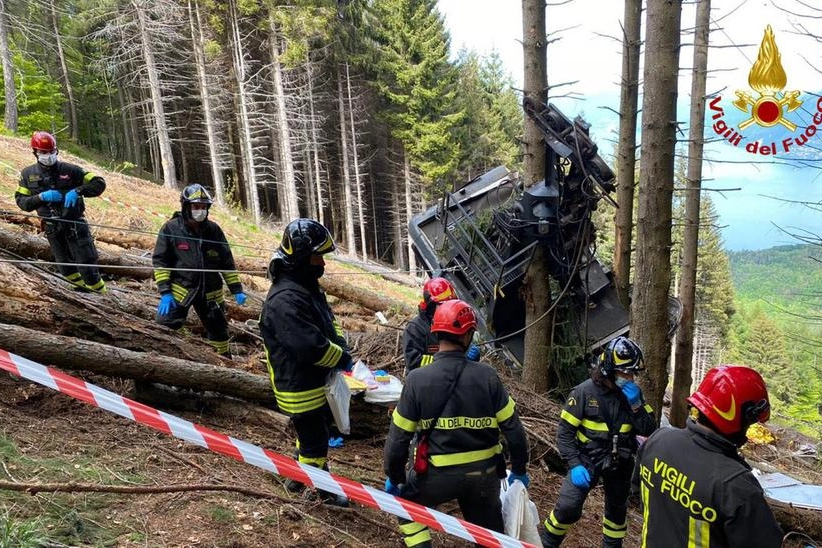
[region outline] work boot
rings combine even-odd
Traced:
[[[286,479],[284,486],[290,492],[296,494],[301,493],[305,488],[305,484],[289,478],[290,479]]]
[[[549,532],[543,524],[539,528],[539,533],[543,548],[558,548],[563,540],[563,537],[560,537]]]
[[[84,284],[85,288],[93,292],[101,294],[109,292],[106,286],[105,282],[100,278],[96,283],[92,284],[87,284],[89,283]]]
[[[603,540],[602,547],[605,548],[622,548],[623,544],[623,539],[616,539],[605,536],[603,536]]]
[[[350,505],[349,500],[347,497],[322,490],[316,490],[322,503],[327,505],[345,508],[348,508]]]

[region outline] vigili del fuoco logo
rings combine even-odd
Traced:
[[[798,90],[784,90],[787,86],[787,76],[781,62],[781,55],[778,49],[772,28],[769,24],[765,30],[756,61],[751,68],[748,75],[748,83],[751,90],[735,90],[736,99],[731,104],[738,109],[749,116],[735,126],[725,121],[725,109],[720,105],[722,97],[718,96],[710,100],[709,104],[712,114],[714,132],[735,147],[740,147],[745,131],[755,125],[759,127],[773,130],[768,133],[772,138],[768,143],[766,139],[749,140],[744,146],[744,150],[751,154],[766,156],[791,153],[797,148],[803,146],[816,134],[818,126],[822,124],[822,97],[817,99],[813,120],[804,129],[798,127],[796,116],[792,114],[803,104]],[[791,135],[777,140],[777,132],[781,138],[786,131]]]

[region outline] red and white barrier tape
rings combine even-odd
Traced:
[[[534,546],[503,534],[479,526],[336,475],[331,474],[318,468],[301,464],[295,460],[215,431],[121,396],[75,377],[0,349],[0,368],[17,375],[95,406],[218,453],[335,494],[344,495],[357,502],[420,523],[449,534],[491,548],[517,548]]]

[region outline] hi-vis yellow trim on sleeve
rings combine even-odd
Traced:
[[[430,530],[426,527],[422,525],[422,530],[414,533],[407,533],[402,524],[400,528],[404,536],[404,542],[407,547],[412,548],[426,542],[431,542],[431,537]],[[418,525],[420,524],[413,523],[407,525]]]
[[[86,173],[83,179],[83,184],[87,183],[91,180],[96,177],[96,175],[92,173]]]
[[[488,449],[442,455],[431,455],[430,460],[433,465],[438,467],[459,465],[471,463],[489,459],[502,452],[502,448],[500,444]]]
[[[345,337],[345,333],[341,326],[339,322],[335,319],[332,323],[334,329],[337,336],[344,339]]]
[[[166,269],[155,269],[154,274],[154,278],[156,283],[164,282],[170,280],[171,275],[171,271]]]
[[[316,365],[326,367],[333,367],[337,365],[343,352],[342,348],[338,345],[332,342],[329,342],[329,347],[320,359],[314,363]]]
[[[582,423],[581,419],[576,417],[566,410],[562,410],[561,413],[560,418],[564,420],[573,426],[578,427]]]
[[[205,295],[207,301],[211,302],[215,302],[219,304],[223,303],[225,299],[224,300],[224,295],[222,287],[221,288],[207,293]]]
[[[651,406],[647,403],[643,405],[643,407],[649,414],[654,412],[652,406]]]
[[[228,272],[224,272],[223,275],[226,284],[230,285],[240,283],[239,274],[235,271]]]
[[[502,423],[509,419],[514,415],[515,407],[515,403],[513,399],[509,396],[508,402],[503,408],[496,412],[496,418],[498,423]]]
[[[15,192],[26,196],[31,196],[32,194],[31,190],[27,188],[22,186],[18,186]]]
[[[286,392],[277,390],[276,385],[274,391],[278,406],[282,412],[293,414],[305,413],[322,407],[327,402],[324,387],[298,392]]]
[[[177,302],[183,302],[186,298],[190,291],[180,284],[172,283],[171,286],[172,295]]]
[[[416,431],[418,424],[416,421],[412,421],[406,418],[399,414],[398,409],[397,411],[396,407],[392,415],[392,420],[395,425],[399,428],[405,431],[412,433]]]
[[[584,435],[581,431],[577,430],[576,434],[576,438],[581,442],[585,444],[591,442],[591,439]]]
[[[430,365],[433,361],[433,355],[425,354],[423,354],[420,364],[420,367],[424,367]]]

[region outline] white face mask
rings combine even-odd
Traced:
[[[203,209],[201,210],[192,210],[191,213],[192,219],[197,222],[201,222],[206,219],[208,214],[208,210]]]
[[[53,166],[57,161],[57,152],[53,152],[51,153],[38,153],[36,154],[38,162],[42,165],[48,167]]]

